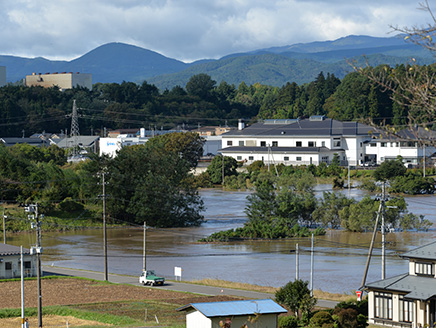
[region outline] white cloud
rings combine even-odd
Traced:
[[[416,25],[429,20],[429,14],[417,9],[419,3],[408,0],[368,1],[346,0],[207,0],[39,0],[0,0],[0,37],[2,41],[1,54],[9,54],[31,56],[43,56],[49,58],[72,58],[83,54],[102,44],[114,41],[130,43],[159,52],[167,56],[183,60],[191,60],[203,58],[216,58],[230,53],[246,51],[273,46],[289,45],[293,43],[330,40],[352,34],[361,34],[385,37],[390,30],[389,25],[408,26]]]

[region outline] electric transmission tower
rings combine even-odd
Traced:
[[[79,117],[75,98],[73,101],[73,105],[71,117],[71,129],[70,136],[71,140],[70,155],[68,161],[75,161],[80,160],[81,154],[80,156],[79,147],[79,126],[78,119]]]

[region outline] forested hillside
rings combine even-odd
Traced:
[[[257,83],[249,85],[243,82],[236,86],[225,82],[218,83],[206,74],[193,75],[185,86],[179,86],[160,92],[158,88],[146,82],[139,85],[132,82],[95,84],[92,91],[80,88],[59,92],[57,88],[45,89],[39,87],[7,86],[0,88],[0,137],[28,135],[42,131],[59,133],[61,130],[68,131],[71,124],[67,115],[71,113],[73,99],[75,99],[80,113],[80,134],[101,133],[104,127],[108,129],[150,127],[160,129],[166,129],[181,126],[193,128],[206,125],[235,125],[238,118],[249,120],[272,118],[302,118],[314,115],[324,115],[339,120],[360,120],[369,119],[378,124],[390,124],[401,125],[405,123],[407,114],[404,106],[392,101],[389,93],[372,84],[364,75],[357,73],[349,73],[341,81],[333,74],[320,72],[315,80],[310,83],[300,85],[291,81],[280,87],[274,87]],[[376,70],[395,70],[397,75],[404,74],[409,68],[401,64],[394,69],[380,65]],[[435,66],[421,66],[422,70],[435,71]]]

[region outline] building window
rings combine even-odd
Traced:
[[[323,162],[328,163],[329,159],[329,157],[327,156],[323,156],[321,160]]]
[[[272,141],[272,147],[278,147],[278,141]]]
[[[325,141],[322,141],[321,144],[322,147],[325,147]]]
[[[333,143],[333,147],[341,147],[341,142],[340,138],[334,138]]]
[[[242,160],[242,156],[237,156],[237,160]]]
[[[376,147],[376,143],[370,143],[370,147]]]
[[[296,161],[301,161],[302,159],[302,157],[296,157]]]
[[[426,275],[430,276],[434,275],[433,269],[433,265],[430,263],[415,262],[415,274],[420,275]]]
[[[31,267],[31,261],[25,261],[24,264],[24,268],[27,269],[31,269],[32,265]]]
[[[248,160],[249,159],[250,160],[254,160],[254,156],[249,156]]]
[[[232,144],[232,141],[228,140],[227,142],[227,146],[232,146],[233,142]]]
[[[392,294],[390,293],[374,292],[375,298],[375,317],[385,319],[392,320]]]
[[[5,270],[12,270],[12,262],[5,262]]]
[[[289,157],[287,156],[285,156],[284,159],[284,161],[289,161]]]
[[[266,141],[261,141],[260,144],[261,147],[266,147]]]
[[[308,143],[308,147],[316,147],[316,142],[310,141]]]
[[[363,147],[363,143],[361,141],[360,143],[360,147]]]
[[[302,141],[296,141],[296,147],[302,147]]]
[[[387,147],[387,143],[385,142],[381,142],[380,145],[382,147]]]
[[[239,146],[244,146],[244,141],[239,141]]]
[[[413,322],[414,320],[414,302],[411,300],[404,299],[404,296],[400,295],[399,298],[400,302],[399,303],[399,318],[400,322]]]

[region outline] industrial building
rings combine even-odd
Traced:
[[[57,86],[62,90],[69,89],[76,87],[81,87],[88,88],[90,91],[92,88],[92,74],[85,73],[81,73],[65,72],[59,73],[47,73],[43,74],[39,73],[32,73],[32,75],[26,75],[26,86],[41,86],[47,88]]]

